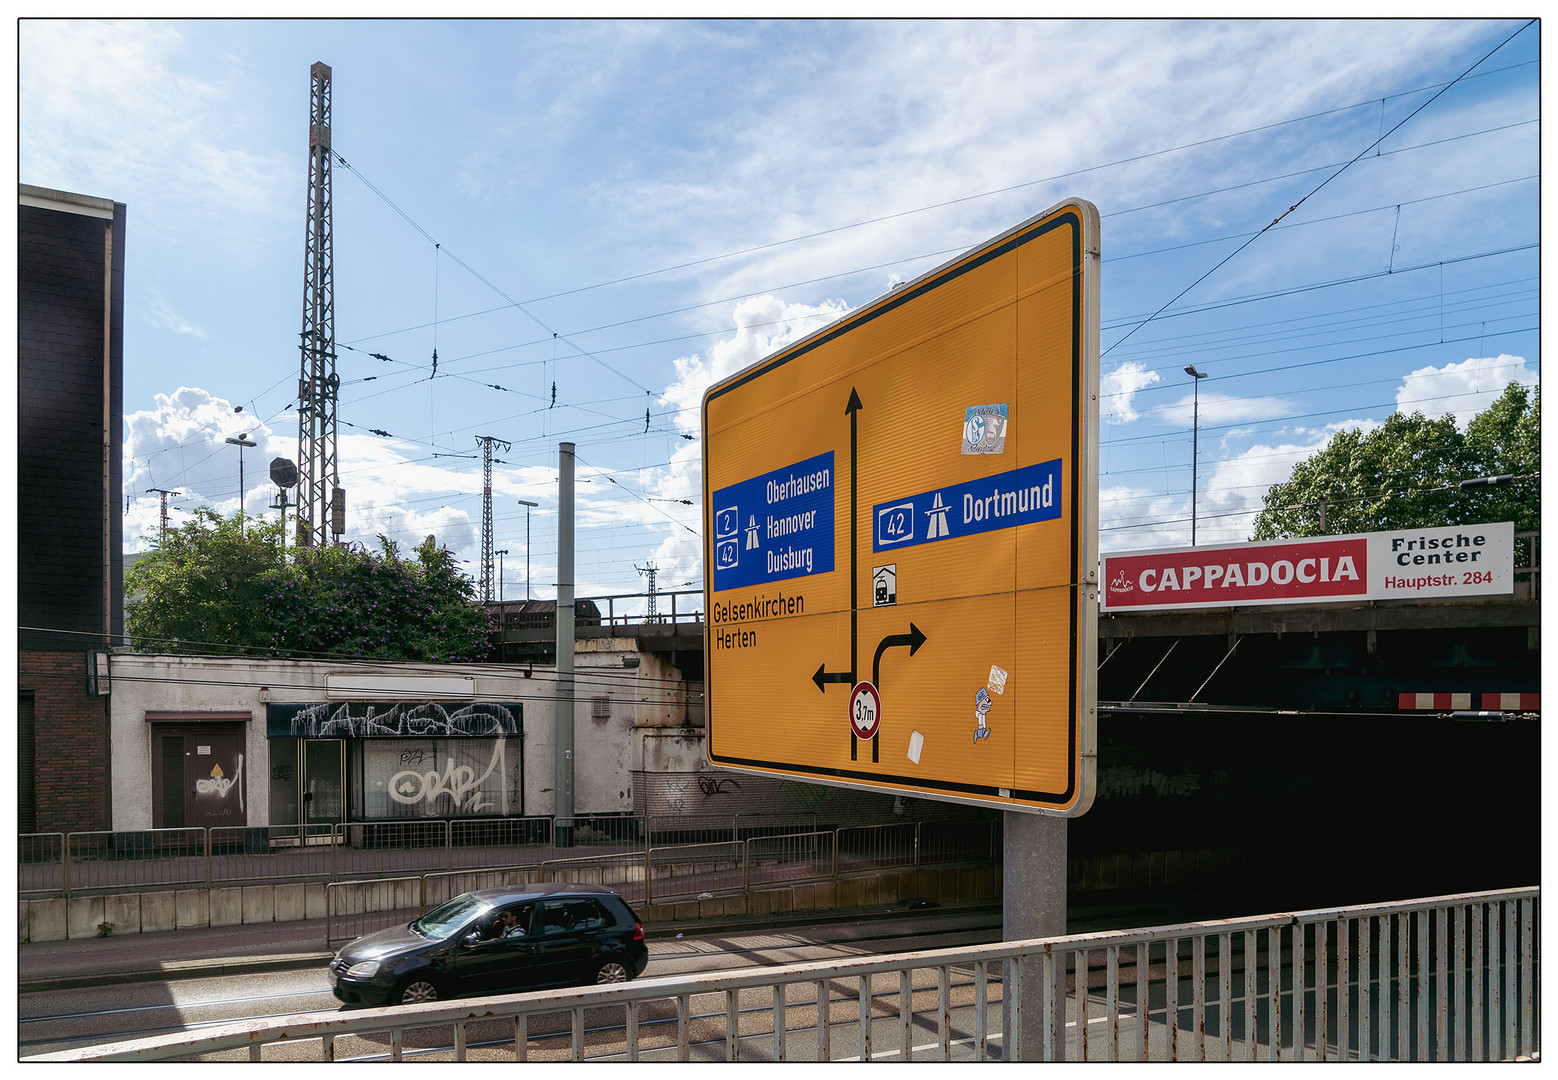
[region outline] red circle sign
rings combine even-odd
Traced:
[[[852,730],[858,738],[867,739],[874,737],[879,729],[882,712],[882,705],[879,693],[872,683],[863,681],[855,685],[849,698],[849,717]]]

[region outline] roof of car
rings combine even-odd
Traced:
[[[474,890],[468,894],[485,903],[497,905],[556,895],[618,895],[615,890],[597,884],[562,882],[526,885],[516,885]]]

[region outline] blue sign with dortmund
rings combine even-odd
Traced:
[[[879,552],[1060,518],[1062,512],[1061,497],[1062,463],[1059,459],[878,504],[874,508],[873,551]]]
[[[720,591],[833,571],[835,522],[834,453],[830,451],[715,491],[713,498],[714,548],[713,589]]]

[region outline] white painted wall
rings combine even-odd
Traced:
[[[525,790],[523,813],[548,816],[554,811],[556,685],[554,668],[529,665],[468,665],[374,664],[183,657],[122,652],[111,657],[112,744],[111,749],[112,825],[116,831],[152,828],[152,744],[147,712],[248,712],[244,793],[250,825],[269,824],[270,761],[262,691],[272,703],[332,701],[325,689],[329,676],[359,675],[447,686],[450,674],[473,679],[472,700],[523,704]],[[633,808],[632,773],[646,766],[645,741],[676,732],[680,752],[664,763],[678,771],[698,767],[691,759],[701,756],[701,685],[690,692],[680,673],[652,654],[639,654],[632,638],[581,639],[576,646],[574,720],[574,800],[576,813],[631,813]],[[650,751],[646,758],[660,763],[663,755]]]

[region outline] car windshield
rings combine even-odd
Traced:
[[[447,938],[469,924],[475,917],[490,909],[491,905],[468,894],[461,894],[411,923],[411,929],[433,939]]]

